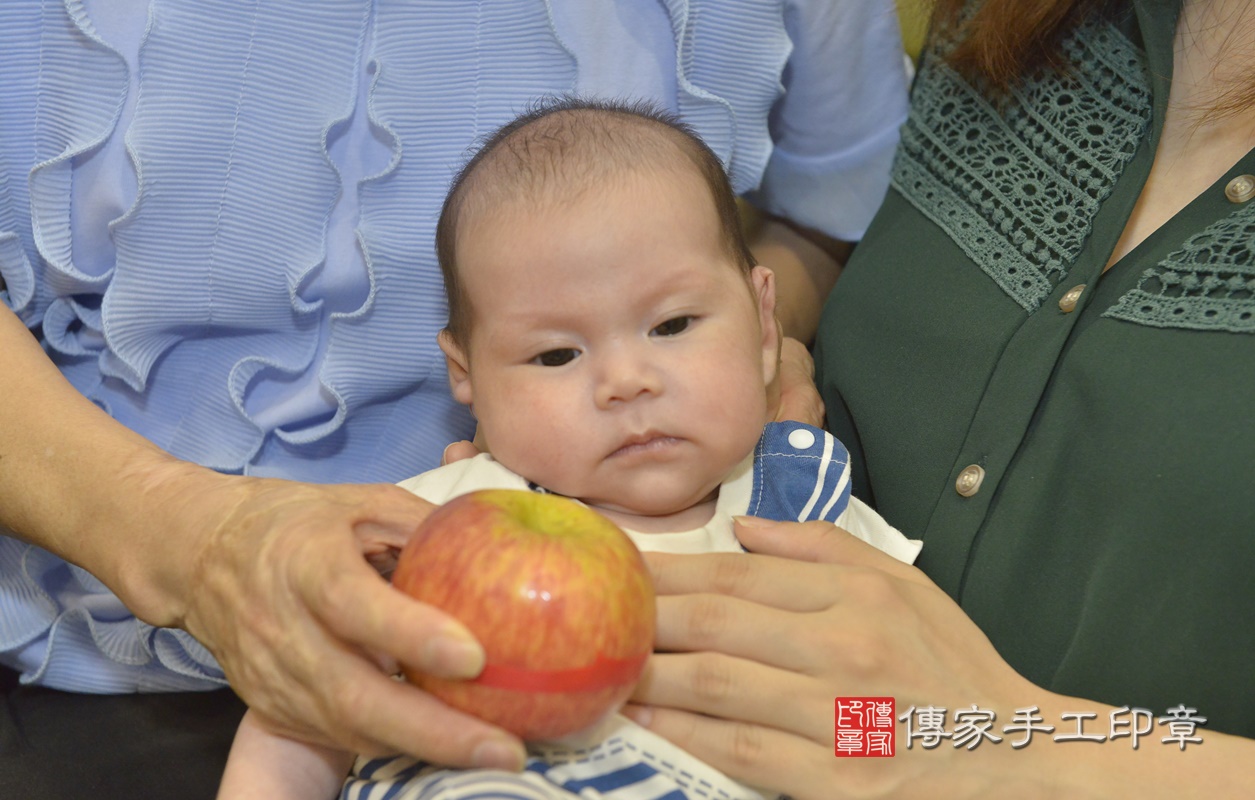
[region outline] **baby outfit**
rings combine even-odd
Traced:
[[[453,769],[403,757],[359,759],[342,791],[341,800],[470,800],[474,798],[507,798],[519,800],[762,800],[763,794],[737,782],[619,714],[612,716],[594,731],[581,734],[579,743],[529,746],[529,758],[522,773],[483,769]],[[702,528],[676,533],[641,533],[625,531],[642,551],[682,553],[743,552],[733,533],[732,517],[742,515],[800,521],[823,519],[832,522],[905,563],[912,563],[922,546],[887,524],[877,513],[850,494],[848,454],[844,446],[827,432],[798,422],[768,423],[754,451],[721,485],[713,518]],[[483,454],[411,478],[398,484],[436,504],[478,489],[499,488],[545,491],[497,463],[491,455]]]

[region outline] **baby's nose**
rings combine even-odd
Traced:
[[[608,408],[647,396],[654,396],[661,393],[663,384],[659,370],[652,364],[647,356],[638,349],[625,347],[609,355],[604,360],[596,392],[596,402],[599,408]]]

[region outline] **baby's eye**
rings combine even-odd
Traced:
[[[683,332],[687,329],[694,318],[691,316],[681,316],[666,321],[652,329],[651,334],[659,336],[673,336]]]
[[[535,357],[532,363],[542,366],[549,367],[554,367],[561,366],[573,360],[578,354],[577,350],[569,348],[563,348],[544,352]]]

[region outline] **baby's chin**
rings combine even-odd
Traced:
[[[718,486],[712,490],[704,487],[687,495],[660,496],[656,493],[646,497],[608,497],[604,498],[584,497],[578,498],[587,505],[599,511],[621,526],[640,532],[678,532],[703,526],[713,517],[718,495]]]

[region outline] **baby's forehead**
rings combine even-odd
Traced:
[[[580,197],[536,198],[515,195],[464,213],[458,234],[459,266],[469,334],[477,324],[506,315],[513,329],[526,329],[525,321],[541,328],[561,327],[555,317],[569,325],[589,314],[602,317],[607,309],[649,308],[678,302],[675,298],[705,296],[719,290],[728,276],[746,279],[742,266],[731,254],[713,199],[698,179],[677,172],[638,171],[603,182]],[[615,286],[613,297],[605,295],[608,286]]]
[[[459,243],[466,236],[480,235],[499,221],[519,222],[526,221],[538,225],[561,224],[592,206],[612,208],[616,218],[648,217],[649,207],[645,204],[651,198],[684,196],[718,225],[719,213],[709,187],[703,183],[700,171],[688,164],[655,167],[643,163],[614,167],[601,166],[582,176],[558,176],[539,181],[520,181],[507,178],[494,183],[491,174],[485,174],[485,184],[468,196],[459,216],[457,232]]]
[[[544,127],[553,118],[543,118],[502,141],[478,163],[462,187],[463,215],[470,216],[497,208],[517,206],[545,209],[582,201],[588,194],[645,175],[665,189],[691,182],[704,183],[698,163],[685,151],[683,134],[652,121],[634,120],[601,127],[567,126],[552,134]]]

